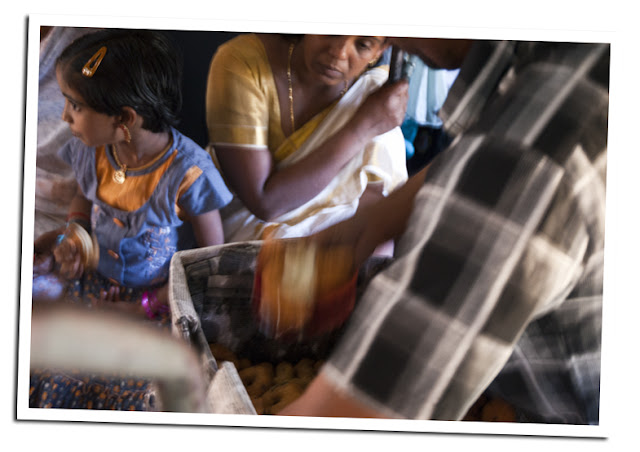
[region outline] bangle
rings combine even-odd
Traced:
[[[71,223],[77,223],[81,225],[85,230],[89,231],[91,227],[91,223],[90,216],[83,212],[75,211],[68,214],[66,221],[67,221],[67,225]]]
[[[69,221],[73,219],[80,218],[87,222],[90,222],[90,216],[87,214],[83,212],[79,211],[72,211],[74,212],[70,212],[67,216],[67,221]]]
[[[144,309],[146,314],[149,319],[155,319],[158,314],[167,313],[170,311],[168,306],[159,304],[156,294],[156,289],[151,291],[146,291],[142,294],[141,303]]]
[[[148,294],[150,293],[145,291],[142,295],[141,302],[143,308],[144,308],[146,315],[149,319],[154,319],[156,315],[152,310],[149,304],[149,297]]]
[[[155,290],[150,292],[149,293],[149,305],[152,310],[156,313],[164,314],[169,312],[169,308],[167,305],[161,304],[159,302],[157,298],[157,291]]]

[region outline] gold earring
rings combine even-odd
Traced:
[[[125,124],[120,124],[119,126],[122,130],[125,136],[125,141],[126,143],[130,143],[132,138],[131,135],[131,134],[128,128]]]

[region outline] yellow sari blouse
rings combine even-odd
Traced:
[[[249,34],[238,36],[219,47],[211,63],[207,91],[207,122],[210,139],[209,150],[215,160],[215,147],[223,144],[267,148],[273,157],[276,167],[281,168],[292,164],[314,150],[343,126],[371,92],[379,88],[388,78],[388,70],[376,68],[365,71],[342,97],[318,114],[288,137],[284,136],[281,125],[281,115],[276,86],[265,49],[257,35]],[[311,200],[269,222],[265,222],[255,217],[237,197],[221,211],[226,241],[256,240],[262,238],[267,231],[275,238],[291,237],[308,235],[351,216],[357,208],[360,198],[368,183],[378,180],[382,185],[382,193],[386,195],[407,179],[404,140],[399,127],[377,136],[344,166],[327,186]]]
[[[286,139],[281,126],[281,115],[275,82],[265,49],[259,38],[254,33],[239,36],[220,46],[212,61],[209,74],[206,98],[207,125],[211,144],[231,144],[251,146],[266,146],[271,151],[276,162],[280,162],[299,148],[333,107],[335,103],[328,107],[313,118]]]

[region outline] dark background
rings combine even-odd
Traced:
[[[183,96],[183,104],[181,114],[181,121],[178,128],[182,133],[197,142],[200,146],[205,147],[208,142],[208,136],[206,124],[206,109],[205,98],[207,81],[210,62],[218,46],[241,33],[229,32],[171,30],[163,31],[178,47],[181,51],[184,65],[182,86]]]

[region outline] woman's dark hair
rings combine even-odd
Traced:
[[[169,127],[177,125],[182,104],[182,56],[168,38],[159,32],[146,30],[107,29],[84,35],[70,44],[58,58],[57,65],[66,83],[81,95],[87,105],[98,112],[112,116],[121,115],[123,107],[132,107],[143,119],[143,128],[155,132],[167,131]],[[91,78],[82,74],[83,67],[103,45],[108,50]]]

